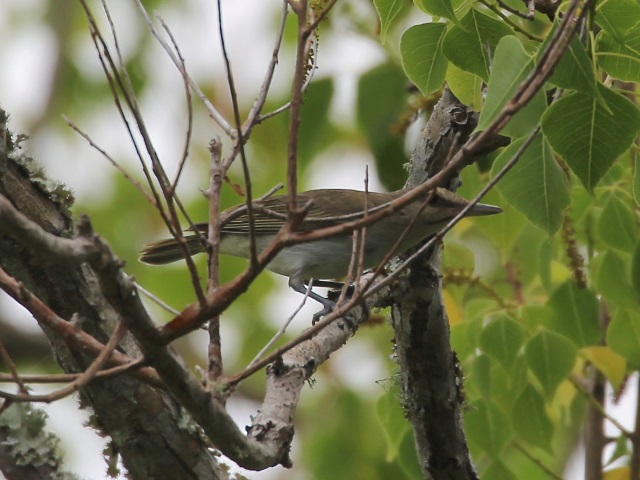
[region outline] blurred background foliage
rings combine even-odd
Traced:
[[[445,298],[452,327],[452,344],[464,366],[468,432],[475,459],[487,478],[542,478],[535,457],[557,473],[568,469],[567,478],[581,478],[571,467],[587,400],[566,380],[544,399],[546,384],[527,369],[525,342],[563,342],[573,326],[562,322],[564,298],[577,295],[563,238],[575,238],[582,252],[596,258],[589,272],[605,299],[638,307],[631,277],[637,273],[637,207],[631,193],[632,159],[629,155],[610,170],[591,195],[570,175],[571,225],[552,236],[530,222],[495,189],[482,201],[504,207],[503,215],[475,220],[463,220],[447,237],[444,253]],[[88,214],[97,232],[106,238],[140,284],[178,310],[195,300],[184,263],[159,268],[138,264],[136,255],[144,244],[167,235],[159,216],[130,182],[66,125],[60,115],[66,115],[139,181],[144,178],[99,65],[79,2],[46,0],[5,0],[0,10],[0,105],[12,115],[12,128],[31,137],[22,145],[46,166],[51,178],[65,182],[77,195],[73,215]],[[428,19],[406,2],[384,31],[387,40],[381,45],[379,19],[370,1],[340,1],[318,32],[317,73],[304,99],[299,145],[299,188],[363,188],[367,166],[371,191],[401,189],[407,175],[404,167],[424,119],[414,120],[416,109],[431,104],[411,88],[401,64],[400,37],[407,27]],[[303,395],[297,415],[293,454],[294,468],[247,474],[252,478],[377,479],[419,478],[411,431],[400,409],[394,379],[397,368],[392,358],[392,333],[383,310],[321,369]],[[187,119],[184,89],[179,74],[149,32],[131,2],[108,2],[126,66],[157,150],[170,176],[174,175],[184,146]],[[173,32],[191,74],[224,117],[232,119],[227,82],[222,64],[214,1],[144,1],[148,12],[158,11]],[[227,374],[238,370],[250,361],[296,306],[300,297],[287,289],[286,279],[265,272],[222,318],[223,353]],[[223,1],[224,28],[243,115],[250,109],[270,57],[281,10],[279,2]],[[256,126],[247,147],[254,193],[257,197],[285,180],[289,114],[283,113]],[[219,134],[226,149],[231,143],[195,99],[189,159],[177,190],[195,222],[206,219],[208,205],[200,191],[208,187],[208,141]],[[49,351],[32,319],[0,295],[1,336],[22,370],[51,372],[54,368]],[[295,45],[295,20],[290,16],[275,78],[265,113],[288,102]],[[243,383],[229,405],[243,426],[262,398],[264,379],[259,373]],[[86,444],[66,440],[71,469],[98,479],[104,470],[98,450],[88,453]],[[463,171],[460,193],[470,199],[488,180],[495,156]],[[194,369],[206,365],[206,336],[196,332],[176,345]],[[464,72],[449,64],[447,79],[460,78],[460,97],[477,104]],[[221,282],[229,281],[246,266],[242,260],[222,257]],[[287,341],[308,325],[316,305],[306,306],[281,342]],[[222,190],[225,208],[244,201],[230,185]],[[578,373],[598,352],[586,350],[569,368]],[[160,324],[172,317],[151,303],[149,307]],[[91,3],[105,34],[109,31],[98,2]],[[618,274],[631,292],[606,286]],[[243,185],[239,165],[234,165],[229,175],[231,182]],[[92,466],[84,468],[76,459],[90,455]],[[539,20],[532,29],[542,35],[544,22]],[[197,259],[203,278],[205,258]],[[611,234],[624,229],[626,236]],[[529,418],[540,424],[526,425]]]

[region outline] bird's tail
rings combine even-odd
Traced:
[[[160,265],[170,263],[184,259],[184,253],[178,241],[172,238],[163,240],[146,245],[140,253],[139,261],[152,265]],[[186,245],[191,256],[206,251],[198,235],[189,235],[185,237]]]

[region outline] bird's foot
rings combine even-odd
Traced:
[[[314,314],[312,318],[312,325],[315,325],[323,316],[327,315],[332,312],[336,305],[336,303],[330,300],[324,299],[323,305],[323,309]]]

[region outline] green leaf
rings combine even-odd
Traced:
[[[551,235],[560,228],[564,209],[570,204],[569,186],[565,175],[553,157],[551,150],[541,135],[537,135],[516,164],[497,185],[499,191],[510,204],[522,213],[534,224]],[[498,173],[516,153],[526,139],[520,139],[511,143],[496,159],[492,168],[491,176],[495,177]]]
[[[386,441],[387,446],[386,461],[389,462],[394,461],[399,455],[400,444],[410,428],[403,411],[398,401],[397,395],[391,390],[381,395],[376,402],[376,415],[382,427]]]
[[[456,269],[465,269],[470,271],[474,271],[475,261],[475,253],[468,245],[451,240],[447,244],[446,248],[444,248],[442,253],[443,263],[447,268]]]
[[[607,329],[606,340],[611,349],[624,357],[638,369],[640,366],[640,314],[635,310],[628,310],[620,309],[614,316]]]
[[[604,254],[597,257],[592,261],[593,279],[598,291],[612,306],[628,308],[633,308],[638,306],[638,292],[631,286],[626,275],[624,274],[626,270],[625,263],[619,255],[611,250],[607,250]]]
[[[544,327],[550,330],[557,322],[555,312],[552,308],[546,305],[535,305],[532,304],[528,305],[524,305],[520,310],[520,322],[526,331],[535,331],[540,327]]]
[[[640,22],[640,4],[635,0],[607,0],[609,1],[597,2],[595,20],[608,34],[621,39],[629,30]]]
[[[591,60],[578,36],[574,36],[571,41],[566,51],[555,68],[549,80],[550,83],[562,88],[575,90],[594,97],[602,101],[597,87],[597,83],[593,66]],[[546,40],[550,40],[552,36],[548,35]],[[539,50],[542,52],[544,46]]]
[[[524,331],[520,324],[507,315],[502,315],[487,325],[482,332],[480,336],[480,346],[484,352],[502,364],[507,371],[510,369],[523,342],[524,335]]]
[[[581,349],[580,354],[584,357],[599,370],[603,373],[612,385],[615,391],[619,392],[619,388],[623,383],[627,375],[626,364],[626,360],[620,355],[607,346],[593,346]]]
[[[546,412],[544,399],[530,383],[518,397],[515,403],[512,415],[512,421],[515,432],[528,442],[544,450],[552,455],[551,442],[553,431],[553,426]]]
[[[380,39],[382,44],[384,44],[386,40],[386,34],[392,22],[401,10],[404,2],[401,0],[374,0],[374,6],[379,16],[381,25],[380,32]]]
[[[435,16],[448,18],[455,23],[458,23],[453,6],[450,0],[414,0],[414,3],[423,11]]]
[[[515,36],[508,35],[501,39],[496,48],[492,71],[488,85],[486,103],[481,112],[477,130],[485,130],[511,98],[519,86],[527,77],[533,69],[534,63],[533,59],[527,54],[519,40]],[[516,138],[528,135],[537,125],[546,107],[546,101],[543,91],[539,91],[529,103],[511,119],[501,133]]]
[[[528,367],[539,381],[548,399],[552,398],[558,386],[566,379],[573,368],[577,354],[577,350],[574,344],[565,337],[549,331],[542,330],[529,340],[525,347],[525,357]]]
[[[471,344],[468,332],[468,322],[461,322],[451,326],[451,346],[461,360],[466,358],[475,352],[475,344]]]
[[[600,343],[601,334],[599,324],[599,302],[591,290],[579,288],[574,281],[570,280],[561,285],[553,294],[547,304],[556,312],[556,320],[551,328],[569,339],[576,345],[581,347]]]
[[[552,276],[551,272],[552,268],[552,249],[553,245],[551,238],[547,237],[540,243],[537,256],[538,262],[538,274],[545,290],[550,291],[552,290]]]
[[[615,446],[613,451],[610,456],[607,460],[605,466],[609,466],[616,460],[631,453],[629,450],[629,444],[627,436],[624,434],[620,434],[615,441]],[[610,480],[605,477],[603,480]]]
[[[442,42],[446,28],[444,24],[438,23],[429,23],[414,26],[405,31],[400,42],[400,48],[403,67],[408,77],[420,90],[425,96],[442,87],[444,80],[448,62],[441,49]]]
[[[600,85],[600,93],[606,102],[610,112],[592,97],[581,93],[574,93],[559,100],[549,107],[542,118],[542,129],[552,148],[565,159],[570,167],[587,189],[592,190],[618,157],[631,145],[640,126],[640,113],[635,105],[622,96]]]
[[[388,189],[393,190],[401,188],[406,180],[406,172],[403,168],[406,156],[404,148],[404,138],[391,132],[391,126],[403,112],[406,104],[406,77],[399,66],[391,63],[386,63],[378,66],[361,76],[358,86],[357,115],[358,125],[362,130],[375,158],[378,174]]]
[[[636,204],[640,206],[640,156],[636,155],[634,161],[634,170],[633,189],[633,193]]]
[[[472,374],[476,385],[481,394],[486,398],[491,398],[491,361],[489,357],[481,354],[476,357],[473,363],[472,370]]]
[[[410,429],[408,429],[401,442],[398,461],[402,470],[408,479],[415,479],[422,478],[423,476],[419,461],[417,455],[414,437]]]
[[[499,460],[495,459],[487,469],[483,473],[482,478],[488,480],[517,480],[518,477],[503,463]]]
[[[636,294],[640,296],[640,240],[638,240],[632,257],[631,268],[631,280],[632,286]]]
[[[640,29],[636,28],[629,31],[623,38],[619,40],[610,35],[605,32],[599,36],[597,44],[597,58],[599,66],[614,78],[624,81],[635,82],[640,82]]]
[[[329,112],[329,108],[334,91],[334,84],[332,79],[323,79],[313,83],[308,90],[302,108],[302,114],[306,120],[300,124],[299,133],[299,140],[298,157],[303,165],[308,165],[327,144],[332,132],[328,118]]]
[[[475,403],[467,410],[464,421],[469,438],[477,445],[489,454],[494,459],[499,458],[504,448],[511,438],[512,434],[510,421],[507,415],[497,406],[487,399]]]
[[[461,69],[476,74],[488,82],[493,53],[500,39],[501,38],[514,32],[502,22],[481,13],[477,10],[472,9],[460,20],[460,24],[453,27],[446,33],[443,44],[443,50],[448,59]]]
[[[604,242],[612,247],[628,252],[633,252],[637,239],[637,226],[634,214],[627,204],[618,199],[616,195],[610,194],[599,217],[597,225],[597,233],[599,238]]]
[[[478,76],[463,70],[459,68],[452,63],[449,63],[446,74],[446,81],[449,87],[456,97],[464,104],[469,106],[477,111],[481,110],[484,104],[482,89],[483,82]]]

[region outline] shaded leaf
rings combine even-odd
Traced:
[[[394,461],[399,455],[400,444],[410,428],[403,411],[398,401],[397,395],[391,390],[380,396],[376,402],[376,416],[382,427],[386,441],[387,446],[386,461],[389,462]]]
[[[403,67],[408,77],[420,90],[425,96],[442,87],[444,80],[448,62],[441,49],[445,31],[445,25],[440,23],[429,23],[413,26],[403,33],[400,43],[400,48]]]
[[[446,33],[443,44],[443,50],[448,59],[461,69],[475,74],[488,81],[490,72],[491,60],[499,39],[514,32],[502,22],[481,13],[477,10],[471,9],[460,21],[459,25],[455,25]]]
[[[482,93],[483,82],[478,76],[463,70],[459,68],[452,63],[449,62],[446,74],[446,81],[449,87],[456,97],[464,104],[469,106],[475,110],[480,111],[484,104]]]
[[[511,438],[512,432],[509,418],[500,408],[488,400],[477,401],[466,413],[465,418],[465,426],[470,439],[477,445],[489,454],[494,459],[499,458],[504,448]]]
[[[630,30],[624,37],[619,40],[605,32],[598,37],[597,50],[597,58],[599,66],[614,78],[624,81],[636,82],[640,81],[640,29],[636,28]]]
[[[631,270],[631,276],[632,286],[636,294],[640,296],[640,240],[638,240],[632,257]]]
[[[380,178],[388,189],[393,190],[401,188],[406,180],[406,173],[403,168],[406,158],[404,147],[404,139],[390,130],[396,120],[404,111],[407,96],[406,87],[406,77],[398,65],[388,63],[379,66],[364,74],[360,79],[358,87],[357,108],[357,121],[365,136],[376,160],[376,165]]]
[[[610,113],[594,98],[578,92],[560,99],[548,108],[542,118],[542,129],[552,148],[565,159],[572,170],[587,189],[592,190],[619,156],[631,145],[640,126],[640,113],[635,105],[622,96],[600,85],[600,92],[607,104]]]
[[[637,224],[633,213],[629,206],[612,194],[609,196],[599,217],[596,230],[599,238],[609,246],[628,252],[633,252],[637,241]]]
[[[494,460],[491,464],[485,471],[482,477],[483,479],[492,480],[516,480],[518,477],[503,463],[499,460]]]
[[[618,390],[624,380],[626,373],[626,360],[607,346],[592,346],[581,349],[580,353],[584,356],[599,370],[603,373],[615,389]]]
[[[392,22],[401,10],[404,2],[401,0],[374,0],[373,3],[380,19],[381,26],[380,27],[380,39],[382,44],[384,44],[386,40],[386,34]]]
[[[571,41],[566,51],[555,68],[549,80],[550,83],[562,88],[575,90],[597,98],[602,101],[597,85],[594,69],[591,60],[578,36],[574,36]],[[551,35],[547,35],[547,40],[551,39]],[[540,50],[541,52],[545,45]]]
[[[596,6],[596,11],[595,22],[599,25],[609,34],[620,39],[626,34],[628,30],[637,25],[640,21],[640,4],[635,0],[609,0],[602,2],[598,2]]]
[[[480,354],[474,360],[472,368],[472,372],[475,384],[482,395],[486,398],[491,398],[491,359],[486,355]]]
[[[512,420],[515,432],[525,440],[531,444],[536,446],[552,454],[551,446],[551,442],[553,431],[553,426],[545,410],[545,403],[543,398],[533,386],[529,384],[518,397],[515,403],[512,414]]]
[[[423,477],[416,451],[415,441],[411,429],[408,429],[401,442],[398,459],[402,470],[404,472],[408,479],[417,479]]]
[[[458,23],[451,0],[414,0],[414,3],[423,11],[435,16],[448,18],[456,23]]]
[[[523,342],[524,335],[524,331],[520,324],[507,315],[502,315],[487,325],[480,335],[480,346],[487,354],[502,364],[507,371],[510,369]]]
[[[611,349],[624,357],[637,368],[640,367],[640,314],[634,310],[629,310],[619,309],[613,318],[607,329],[606,338],[607,345],[611,346]]]
[[[565,337],[555,333],[546,330],[542,330],[529,340],[525,346],[525,356],[528,366],[542,386],[547,398],[550,399],[554,394],[559,385],[566,379],[574,366],[577,354],[577,350],[574,344]]]
[[[564,173],[553,157],[551,150],[541,135],[537,135],[516,164],[497,185],[500,192],[509,203],[522,213],[535,225],[551,234],[560,229],[564,209],[569,205],[570,199],[568,183]],[[503,166],[508,163],[524,143],[525,139],[520,139],[513,142],[498,156],[493,165],[491,174],[494,178]]]
[[[640,157],[636,153],[634,161],[634,170],[633,189],[633,193],[636,205],[640,206]]]
[[[556,320],[552,326],[553,330],[563,335],[579,347],[598,344],[601,337],[599,322],[599,302],[591,290],[579,288],[575,281],[571,280],[566,282],[556,290],[547,303],[556,312]]]
[[[485,130],[511,98],[519,86],[527,77],[534,67],[534,59],[527,54],[519,40],[515,36],[508,35],[501,39],[496,47],[492,71],[488,84],[486,103],[480,115],[478,130]],[[543,91],[539,91],[530,102],[511,119],[501,133],[516,138],[526,136],[537,126],[542,115],[546,108],[546,101]]]
[[[620,458],[629,454],[629,448],[627,438],[623,433],[616,438],[614,451],[612,452],[605,465],[608,466],[616,460]]]
[[[592,264],[594,282],[599,293],[603,295],[610,304],[617,307],[632,308],[637,307],[640,300],[638,296],[638,291],[633,289],[625,273],[626,269],[625,264],[622,258],[612,250],[608,250],[604,253],[595,258]]]

